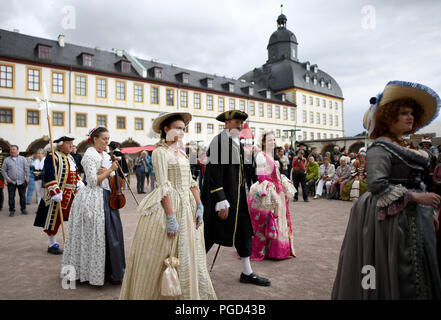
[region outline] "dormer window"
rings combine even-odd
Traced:
[[[249,95],[253,95],[254,93],[254,87],[249,87]]]
[[[317,73],[318,72],[318,68],[316,64],[314,67],[314,73]]]
[[[316,85],[317,85],[317,78],[314,77],[313,80],[313,84]]]
[[[234,84],[232,83],[230,83],[229,82],[228,87],[229,92],[234,92]]]
[[[155,68],[154,70],[154,74],[155,78],[162,78],[162,69],[160,68]]]
[[[38,57],[41,59],[50,59],[50,50],[51,46],[42,44],[38,44]]]
[[[309,62],[307,63],[306,64],[306,70],[309,71],[310,71],[310,66]]]
[[[306,83],[309,83],[310,79],[309,75],[306,75],[305,78]]]
[[[332,85],[331,87],[331,82],[328,82],[328,86],[327,84],[328,89],[331,89]]]
[[[281,97],[283,102],[287,101],[286,100],[286,94],[284,93],[282,93]]]
[[[323,78],[320,82],[321,87],[324,87],[324,81]]]
[[[271,99],[271,91],[270,90],[266,90],[266,97],[267,99]]]
[[[188,84],[189,82],[189,74],[185,72],[181,72],[175,75],[178,80],[179,81],[184,84]]]
[[[81,55],[82,65],[85,66],[91,67],[92,65],[92,56],[94,55],[87,53],[82,53]]]
[[[207,78],[207,87],[209,88],[213,88],[213,79],[209,78]]]
[[[129,73],[130,71],[130,62],[126,61],[122,61],[121,68],[122,72],[125,73]]]

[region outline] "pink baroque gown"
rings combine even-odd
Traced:
[[[293,237],[292,224],[289,209],[289,203],[285,188],[283,186],[291,182],[283,175],[281,177],[277,165],[280,164],[264,153],[260,151],[256,157],[258,183],[257,181],[251,188],[248,198],[248,204],[253,227],[255,235],[252,240],[252,252],[251,259],[260,261],[266,258],[281,259],[285,259],[291,256],[296,256],[293,244]]]

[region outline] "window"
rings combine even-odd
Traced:
[[[220,125],[218,126],[219,132],[219,133],[223,131],[225,127],[223,126],[225,125]]]
[[[283,136],[284,138],[288,138],[288,131],[284,130],[283,131]]]
[[[119,100],[125,100],[125,82],[120,81],[116,81],[116,99]]]
[[[338,103],[336,102],[334,102],[334,109],[337,110],[338,110]]]
[[[331,89],[332,88],[331,83],[330,81],[328,84],[328,89]]]
[[[151,104],[159,104],[159,87],[153,86],[151,88]]]
[[[331,139],[334,138],[334,135],[332,134],[330,134]]]
[[[143,102],[143,85],[141,84],[134,84],[134,98],[135,102]]]
[[[228,88],[229,86],[229,92],[234,92],[234,85],[235,84],[229,83]]]
[[[249,112],[250,116],[254,116],[255,114],[255,104],[254,102],[250,102],[249,105]]]
[[[322,115],[323,125],[326,125],[326,115],[324,112]]]
[[[318,98],[316,98],[316,106],[320,106],[320,99]]]
[[[276,129],[275,134],[275,138],[280,138],[281,134],[281,130],[280,129]]]
[[[213,79],[208,78],[207,81],[207,87],[209,88],[213,88]]]
[[[310,140],[314,140],[314,132],[310,132]]]
[[[316,85],[317,85],[317,78],[314,77],[313,80],[313,84]]]
[[[117,117],[117,129],[126,129],[126,117],[118,116]]]
[[[332,109],[332,101],[330,100],[329,99],[328,104],[329,108]]]
[[[37,110],[27,110],[27,124],[30,125],[39,125],[40,123],[40,112]]]
[[[201,132],[201,123],[195,123],[195,130],[197,134],[200,134]]]
[[[166,89],[166,100],[167,106],[174,106],[174,89]]]
[[[336,126],[340,125],[338,124],[339,122],[338,121],[338,117],[336,114],[335,119],[335,126]]]
[[[288,114],[287,107],[283,107],[283,118],[284,120],[288,120]]]
[[[267,116],[268,118],[272,118],[272,105],[269,105],[268,103],[267,108]]]
[[[214,132],[214,125],[212,124],[207,124],[207,133],[209,134],[213,134]]]
[[[313,98],[311,95],[309,98],[309,105],[313,105]]]
[[[324,133],[323,136],[324,139],[327,139],[327,133]]]
[[[27,77],[28,84],[27,86],[28,90],[33,91],[40,91],[40,70],[38,69],[33,69],[29,68],[28,71],[28,79]]]
[[[305,78],[306,83],[309,83],[310,79],[310,78],[307,74]]]
[[[296,120],[295,117],[295,110],[294,108],[290,108],[290,119],[291,121],[295,121]]]
[[[276,119],[280,119],[280,106],[275,106],[275,117]]]
[[[97,97],[102,98],[106,98],[107,96],[107,80],[102,78],[97,78],[96,83]]]
[[[144,130],[144,119],[142,118],[135,118],[135,130]]]
[[[154,74],[155,78],[162,78],[162,72],[161,68],[156,68],[158,67],[154,68]]]
[[[303,132],[303,140],[306,140],[307,138],[307,132],[305,132],[307,131]]]
[[[201,109],[201,94],[199,93],[194,93],[194,108],[197,109]]]
[[[319,124],[320,124],[320,113],[316,113],[316,123]]]
[[[130,71],[130,62],[124,61],[122,61],[121,68],[122,72],[125,73],[129,73]]]
[[[53,72],[52,75],[52,92],[54,93],[63,94],[64,92],[64,75],[63,73]]]
[[[79,96],[85,96],[87,95],[86,86],[86,77],[84,76],[78,76],[77,74],[76,79],[76,90],[75,94]]]
[[[338,136],[340,135],[336,134],[336,138],[340,137]]]
[[[255,136],[256,130],[256,128],[254,127],[252,127],[250,128],[253,136]]]
[[[82,54],[83,60],[83,65],[86,66],[90,66],[88,67],[92,66],[92,56],[88,54],[84,54],[84,53]]]
[[[56,112],[54,111],[52,115],[52,122],[53,126],[64,126],[64,113],[62,112]]]
[[[321,139],[321,133],[317,133],[317,139]]]
[[[329,115],[329,125],[332,126],[333,124],[333,120],[332,115]]]
[[[312,123],[313,125],[314,121],[314,113],[312,112],[310,112],[310,118],[309,116],[310,120],[309,118],[310,123]]]
[[[48,46],[43,45],[39,45],[39,58],[42,59],[50,59],[50,47]]]
[[[220,112],[224,112],[225,110],[225,103],[224,98],[219,97],[218,102],[218,111]]]
[[[76,127],[87,127],[87,114],[81,113],[77,113],[76,116]]]
[[[180,106],[184,108],[187,108],[188,106],[188,92],[186,91],[181,91],[181,95]]]
[[[264,107],[262,103],[259,103],[259,117],[264,117]]]
[[[245,112],[245,102],[244,100],[240,100],[239,103],[239,110],[243,112]]]
[[[322,107],[326,107],[326,100],[324,99],[322,99]]]
[[[8,65],[0,65],[0,87],[7,88],[13,88],[13,67]]]
[[[302,98],[302,102],[305,106],[306,105],[306,101],[307,103],[306,99],[307,101],[306,96],[307,95],[303,95]]]
[[[102,126],[107,127],[107,115],[97,115],[97,126]]]
[[[189,75],[186,73],[182,73],[182,81],[184,84],[188,84],[189,80]]]
[[[307,112],[305,111],[301,112],[303,113],[303,122],[306,123],[307,121]]]
[[[229,110],[234,110],[235,108],[235,99],[231,99],[230,97],[229,102]]]
[[[211,95],[207,95],[207,110],[212,111],[213,111],[213,96]]]
[[[324,83],[323,78],[320,82],[320,86],[323,87],[324,87]]]

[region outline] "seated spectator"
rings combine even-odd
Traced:
[[[313,147],[311,150],[311,152],[310,156],[313,156],[315,162],[320,163],[321,163],[323,159],[322,160],[322,156],[318,153],[318,149],[317,147]]]
[[[356,201],[363,193],[367,191],[366,170],[366,153],[359,153],[359,159],[354,161],[353,168],[351,173],[352,179],[347,182],[344,186],[341,196],[342,200],[349,200]]]
[[[324,163],[320,166],[319,171],[319,178],[316,189],[314,199],[316,199],[321,196],[323,191],[323,187],[326,186],[326,190],[327,194],[329,194],[332,181],[333,176],[334,177],[335,173],[335,169],[334,165],[330,163],[330,158],[326,157],[324,159]]]
[[[306,181],[307,191],[309,195],[314,196],[315,194],[315,189],[316,181],[318,180],[319,166],[312,155],[308,158],[308,162],[305,169],[306,169]]]
[[[332,159],[331,163],[334,165],[335,169],[337,169],[340,165],[340,156],[336,154],[335,154]]]
[[[343,156],[340,160],[340,166],[336,169],[335,174],[333,178],[330,190],[330,194],[328,194],[328,199],[341,199],[341,195],[344,185],[351,177],[351,169],[349,165],[347,165],[347,158]]]

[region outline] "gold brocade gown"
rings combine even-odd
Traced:
[[[162,275],[165,269],[164,260],[171,254],[179,259],[177,270],[182,292],[182,294],[174,299],[217,299],[207,268],[203,224],[197,229],[194,220],[196,209],[196,203],[190,188],[197,187],[197,183],[192,179],[188,158],[176,157],[166,149],[164,143],[159,143],[152,155],[153,168],[156,178],[157,187],[143,199],[138,208],[141,215],[135,232],[130,252],[120,295],[120,299],[171,299],[160,295]],[[170,195],[173,207],[179,226],[178,234],[173,238],[167,237],[167,226],[166,215],[161,203],[162,197]]]

